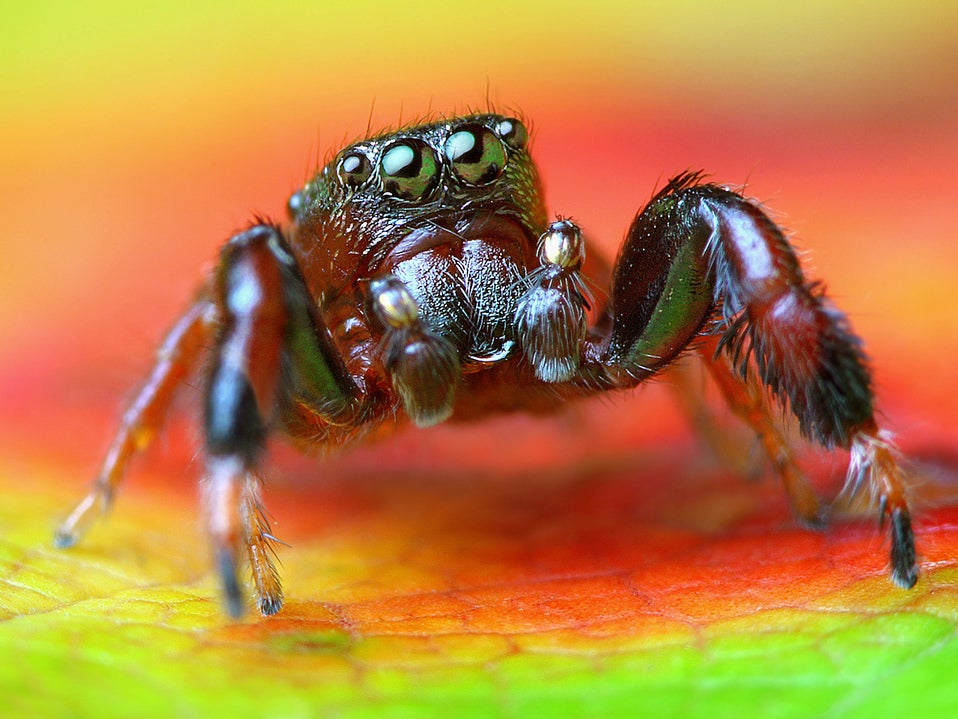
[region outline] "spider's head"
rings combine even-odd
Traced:
[[[342,150],[290,202],[290,212],[296,222],[324,228],[315,236],[347,235],[353,248],[366,256],[381,256],[412,232],[433,227],[463,233],[477,222],[504,219],[517,223],[532,244],[546,223],[537,171],[528,150],[529,135],[523,123],[516,118],[495,114],[478,114],[404,128],[360,141]]]

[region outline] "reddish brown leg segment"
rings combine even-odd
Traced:
[[[274,562],[275,550],[273,544],[277,541],[271,532],[270,524],[259,498],[260,478],[252,473],[246,473],[241,511],[248,560],[261,613],[268,616],[277,613],[282,606],[283,594],[280,578]]]
[[[782,482],[796,516],[805,524],[815,527],[823,526],[824,518],[818,497],[797,465],[787,441],[780,431],[770,413],[764,390],[755,379],[754,373],[744,378],[734,370],[726,356],[716,354],[718,339],[710,336],[700,348],[700,353],[711,375],[716,382],[725,400],[734,413],[752,428],[761,442],[764,451]]]
[[[216,308],[212,302],[204,298],[193,304],[171,329],[158,350],[155,364],[150,374],[123,415],[119,429],[109,449],[93,487],[58,528],[54,539],[56,546],[63,548],[70,547],[80,540],[97,518],[107,510],[132,458],[147,447],[161,427],[170,404],[177,390],[189,377],[205,347],[209,344],[216,319]]]

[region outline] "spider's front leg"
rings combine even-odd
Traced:
[[[769,435],[770,416],[761,392],[748,388],[747,369],[753,364],[761,383],[797,417],[802,434],[826,448],[843,447],[852,453],[844,493],[874,500],[882,523],[888,519],[891,531],[891,575],[896,584],[913,587],[919,575],[904,477],[890,435],[880,430],[874,416],[871,380],[858,337],[851,331],[846,317],[826,299],[820,287],[805,281],[797,257],[781,230],[755,205],[723,187],[702,183],[698,174],[690,173],[675,178],[636,216],[614,270],[610,305],[611,331],[593,330],[583,344],[577,381],[589,388],[629,387],[665,366],[690,345],[710,350],[707,360],[732,407],[757,430],[799,514],[811,522],[818,518],[817,501],[791,460],[779,435]]]
[[[308,398],[319,414],[332,422],[349,422],[361,394],[339,357],[324,325],[315,313],[315,305],[278,228],[260,224],[232,238],[222,252],[214,289],[220,316],[220,328],[206,391],[205,420],[207,467],[204,483],[204,496],[209,532],[228,610],[234,617],[243,613],[242,593],[236,572],[244,549],[253,573],[258,608],[265,616],[279,611],[283,592],[271,557],[271,534],[258,499],[259,482],[255,466],[265,443],[269,425],[282,402],[292,393]]]

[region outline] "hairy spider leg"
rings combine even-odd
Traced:
[[[760,210],[735,193],[709,185],[687,190],[691,199],[699,195],[697,214],[711,229],[708,247],[715,266],[717,299],[721,301],[724,331],[718,347],[726,352],[744,378],[752,358],[763,383],[792,410],[804,435],[825,447],[839,446],[850,450],[851,458],[844,493],[869,499],[877,508],[880,524],[890,518],[892,580],[908,589],[917,582],[918,570],[912,525],[906,494],[907,484],[890,434],[880,430],[874,415],[874,399],[870,375],[860,339],[853,333],[846,317],[828,301],[821,286],[806,282],[797,258],[781,230]]]
[[[744,376],[735,370],[730,358],[719,350],[719,337],[713,335],[705,338],[697,348],[703,361],[720,390],[724,399],[732,411],[755,432],[776,474],[782,482],[794,512],[803,523],[814,528],[822,528],[826,522],[819,500],[804,474],[798,466],[788,443],[771,415],[765,392],[753,372]]]
[[[667,387],[698,439],[705,444],[722,465],[738,476],[752,480],[759,480],[765,471],[765,461],[764,447],[759,445],[762,455],[758,459],[754,456],[753,445],[739,435],[720,418],[715,408],[706,396],[706,383],[712,382],[702,362],[704,355],[698,352],[684,354],[659,375],[661,380]],[[772,405],[766,404],[770,412]]]
[[[672,361],[684,348],[705,336],[720,335],[717,347],[729,357],[744,378],[753,362],[763,384],[797,416],[802,433],[825,448],[838,446],[849,449],[852,455],[844,493],[874,499],[881,523],[890,518],[892,579],[902,587],[913,587],[918,575],[914,539],[906,495],[906,483],[890,436],[879,429],[874,417],[871,380],[859,338],[852,332],[845,316],[828,302],[820,286],[807,284],[796,256],[781,230],[756,206],[734,192],[703,182],[697,173],[686,173],[671,180],[635,218],[614,269],[611,301],[612,329],[608,336],[590,335],[584,347],[579,382],[590,388],[628,387]],[[798,499],[801,513],[804,491],[789,478]]]
[[[108,509],[133,457],[147,448],[160,430],[176,391],[190,376],[211,339],[216,319],[216,307],[204,291],[172,327],[158,349],[154,365],[149,375],[126,409],[92,488],[56,530],[54,540],[56,546],[62,548],[73,546],[83,537],[96,520]]]
[[[242,591],[237,576],[240,554],[244,547],[253,573],[259,611],[266,616],[277,612],[282,604],[282,590],[272,559],[272,536],[257,497],[259,481],[254,468],[264,447],[270,423],[282,402],[294,393],[312,398],[314,411],[336,422],[355,410],[360,393],[336,352],[328,332],[314,313],[314,304],[279,228],[259,224],[231,239],[222,251],[214,288],[221,320],[206,393],[205,418],[207,469],[204,481],[204,499],[210,536],[228,610],[236,618],[243,613]]]

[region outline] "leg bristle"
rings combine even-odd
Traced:
[[[244,487],[242,519],[247,554],[255,589],[256,602],[262,615],[269,616],[278,612],[283,605],[283,590],[279,575],[274,562],[275,554],[274,542],[277,541],[271,532],[269,520],[259,498],[260,478],[251,472],[247,474]]]

